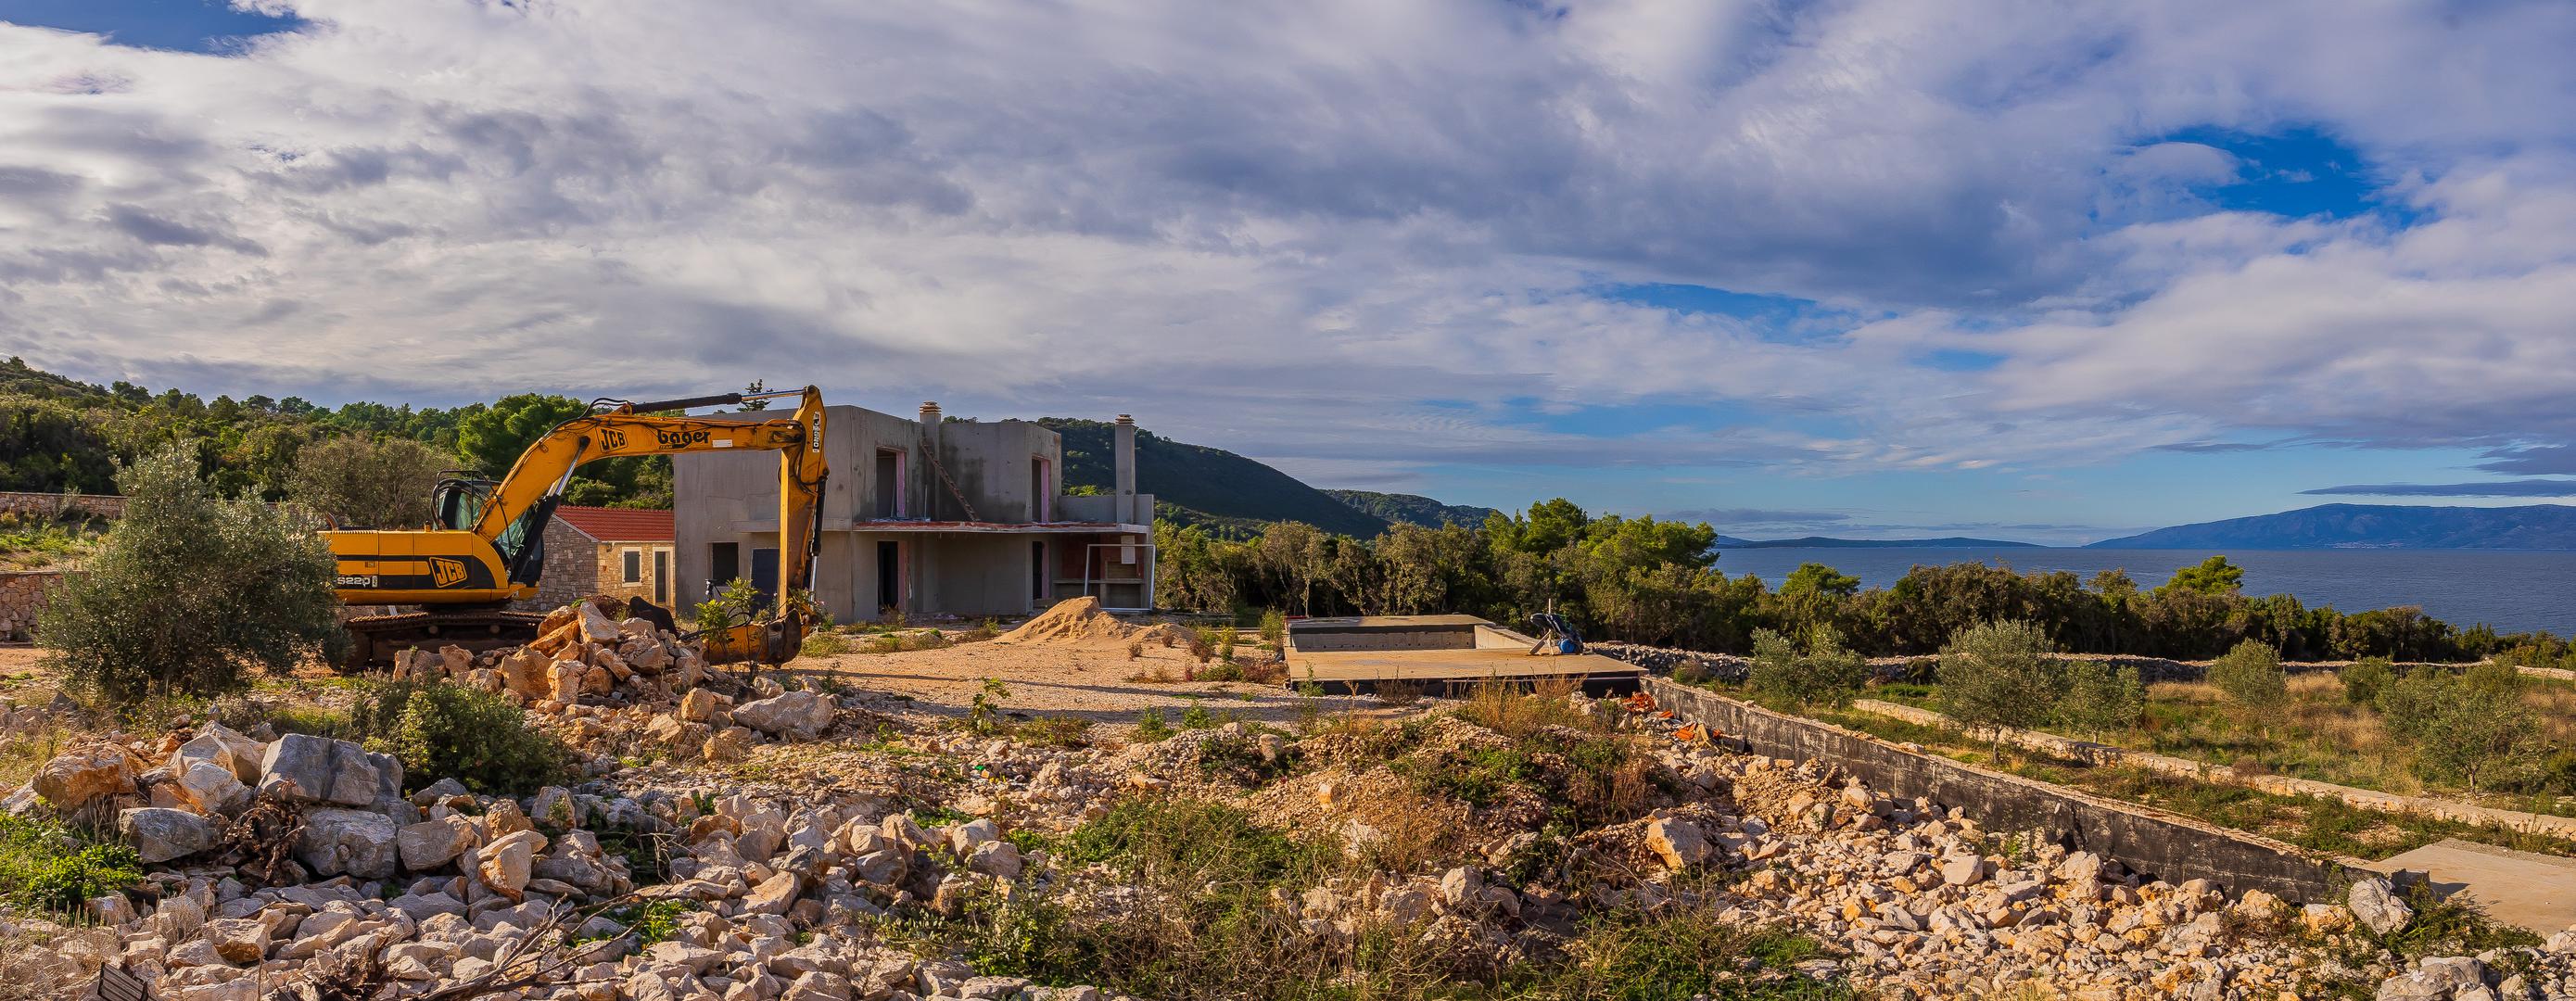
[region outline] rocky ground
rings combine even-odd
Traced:
[[[813,999],[1383,996],[1655,996],[1755,998],[2576,998],[2576,932],[2524,943],[2369,882],[2343,903],[2288,907],[2266,895],[2137,879],[2109,861],[1991,832],[1929,801],[1895,802],[1824,767],[1788,765],[1715,747],[1642,701],[1600,702],[1559,690],[1359,712],[1289,695],[1279,725],[1204,712],[1172,732],[1045,725],[1047,687],[1020,686],[998,711],[989,689],[889,695],[856,669],[834,680],[707,670],[673,638],[576,610],[541,648],[478,659],[459,650],[406,660],[402,673],[503,691],[583,754],[583,782],[486,796],[351,742],[194,720],[157,732],[78,730],[5,805],[11,813],[119,834],[145,863],[140,885],[85,901],[80,915],[0,915],[0,996],[75,995],[104,964],[132,972],[160,999],[436,997]],[[61,706],[0,710],[0,737],[66,723]],[[897,677],[939,650],[848,659]],[[1045,657],[1041,641],[1008,656]]]

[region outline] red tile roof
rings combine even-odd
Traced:
[[[675,537],[673,512],[666,510],[646,510],[564,505],[556,509],[555,516],[591,538],[604,542],[673,542]]]

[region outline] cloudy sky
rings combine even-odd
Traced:
[[[2576,495],[2576,4],[2501,0],[1990,0],[1572,0],[1048,0],[923,3],[649,0],[0,0],[0,349],[65,374],[201,392],[453,404],[524,390],[631,396],[816,381],[836,399],[904,413],[923,398],[981,417],[1132,413],[1158,433],[1258,456],[1320,485],[1400,490],[1501,507],[1561,493],[1595,508],[1709,518],[1734,535],[1963,533],[2057,542],[2325,502],[2522,504]]]

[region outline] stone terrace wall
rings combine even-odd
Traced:
[[[1743,743],[1755,753],[1794,760],[1820,760],[1836,764],[1879,790],[1901,798],[1921,797],[1957,809],[1994,832],[2036,832],[2073,850],[2089,851],[2120,861],[2130,869],[2172,882],[2206,877],[2236,894],[2260,888],[2293,902],[2332,902],[2342,900],[2341,888],[2353,880],[2374,875],[2343,860],[2314,858],[2295,846],[1942,758],[1816,721],[1793,717],[1660,678],[1648,678],[1645,688],[1665,707]]]
[[[66,505],[92,515],[113,519],[123,516],[127,500],[124,496],[84,494],[68,496],[58,493],[0,491],[0,513],[52,516],[64,510]]]
[[[65,572],[58,570],[0,572],[0,639],[23,640],[30,639],[37,615],[44,606],[49,592],[62,578]]]

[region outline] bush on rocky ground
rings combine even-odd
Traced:
[[[116,704],[159,694],[211,695],[243,689],[245,665],[283,672],[314,653],[334,658],[347,640],[337,618],[342,607],[333,590],[336,564],[325,541],[285,508],[219,498],[198,475],[195,449],[183,443],[145,457],[119,472],[119,488],[129,497],[125,514],[81,574],[68,576],[51,592],[36,637],[69,689]]]
[[[133,850],[116,843],[90,843],[62,824],[0,814],[0,900],[19,908],[70,918],[78,915],[84,901],[131,887],[141,879],[140,863]]]
[[[445,681],[385,681],[372,685],[353,714],[353,724],[370,750],[395,755],[407,773],[424,782],[447,776],[482,794],[523,794],[567,780],[574,756],[551,732],[529,727],[525,710],[500,695]]]

